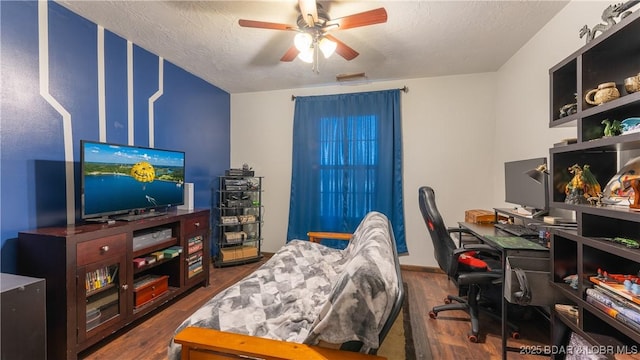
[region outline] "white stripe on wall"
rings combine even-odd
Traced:
[[[158,56],[158,90],[150,97],[148,101],[149,125],[149,147],[154,147],[154,103],[159,97],[163,95],[164,82],[163,79],[163,58]]]
[[[133,44],[131,41],[127,41],[127,83],[128,105],[128,144],[133,146],[134,142],[134,105],[133,82]]]
[[[104,27],[98,25],[97,44],[97,54],[98,76],[98,99],[99,141],[106,142],[106,107],[105,103],[106,101],[105,69],[105,59],[104,36]]]
[[[67,224],[75,224],[75,203],[74,180],[73,136],[72,132],[71,115],[49,92],[49,49],[48,26],[48,0],[38,0],[38,22],[39,32],[38,36],[39,48],[39,80],[40,94],[62,117],[65,170],[66,185],[66,196]]]

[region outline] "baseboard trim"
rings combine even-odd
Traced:
[[[440,268],[434,267],[429,267],[414,265],[405,265],[401,264],[399,269],[406,271],[424,272],[435,273],[444,273]]]

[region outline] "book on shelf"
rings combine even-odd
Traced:
[[[203,271],[202,261],[189,265],[188,274],[190,278],[192,276]]]
[[[164,258],[168,259],[173,258],[179,256],[180,253],[182,253],[182,247],[178,246],[173,246],[169,248],[168,248],[163,251],[164,253]]]
[[[196,243],[200,242],[201,243],[203,239],[201,235],[200,235],[193,237],[188,240],[188,244],[191,245],[192,243]]]
[[[197,253],[189,255],[188,260],[189,263],[196,262],[194,261],[202,260],[202,253]]]
[[[577,226],[577,224],[576,220],[570,219],[554,216],[544,216],[543,218],[543,222],[547,224],[556,225],[564,225],[570,227]]]
[[[593,296],[589,295],[586,296],[586,301],[590,304],[602,311],[608,315],[613,318],[615,318],[618,313],[619,312],[606,304],[602,302],[597,298]]]
[[[192,253],[200,250],[204,247],[203,246],[202,242],[197,242],[195,243],[189,243],[188,249],[188,253]]]
[[[629,300],[622,296],[599,285],[594,285],[593,289],[602,293],[610,297],[614,301],[618,302],[622,305],[631,309],[639,313],[640,315],[640,305],[634,302]]]
[[[189,271],[194,271],[203,269],[202,268],[202,263],[201,261],[190,265],[189,266]]]
[[[624,324],[637,332],[640,332],[640,324],[630,318],[624,314],[600,301],[597,298],[590,295],[586,295],[586,301],[590,304],[602,311],[606,314]]]
[[[586,290],[586,294],[597,300],[601,303],[613,309],[622,314],[626,317],[636,322],[640,327],[640,312],[636,311],[634,307],[625,302],[618,300],[611,296],[609,292],[604,289],[595,288],[591,288]]]
[[[202,272],[203,269],[201,268],[191,271],[189,271],[188,276],[191,277],[192,277],[197,274],[201,272]]]
[[[146,262],[145,258],[135,258],[133,259],[134,267],[136,268],[140,268],[145,266]]]
[[[592,276],[588,279],[593,283],[599,285],[604,288],[636,304],[640,305],[640,296],[635,295],[630,291],[625,289],[624,285],[616,281],[607,281],[597,276]]]

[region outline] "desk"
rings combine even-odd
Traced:
[[[507,256],[519,256],[549,258],[549,249],[524,238],[519,238],[513,239],[512,235],[495,228],[492,224],[478,224],[459,222],[460,227],[467,230],[482,240],[487,244],[501,252],[502,269],[506,269]],[[508,328],[507,323],[507,301],[505,297],[505,280],[503,277],[501,294],[502,294],[501,318],[502,324],[502,359],[507,359],[507,350],[520,350],[515,348],[512,349],[507,347]],[[494,238],[503,236],[512,237],[506,241],[500,241],[503,239]]]

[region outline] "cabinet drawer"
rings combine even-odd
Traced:
[[[185,220],[185,232],[183,233],[187,234],[192,233],[192,232],[204,229],[208,229],[209,224],[208,217],[209,216],[199,216],[197,217],[196,217]]]
[[[78,266],[86,265],[92,263],[114,256],[125,254],[126,248],[126,233],[122,233],[94,240],[83,242],[77,244],[77,262]]]
[[[168,276],[161,276],[149,275],[136,280],[134,290],[134,299],[135,307],[141,306],[165,293],[168,289]]]

